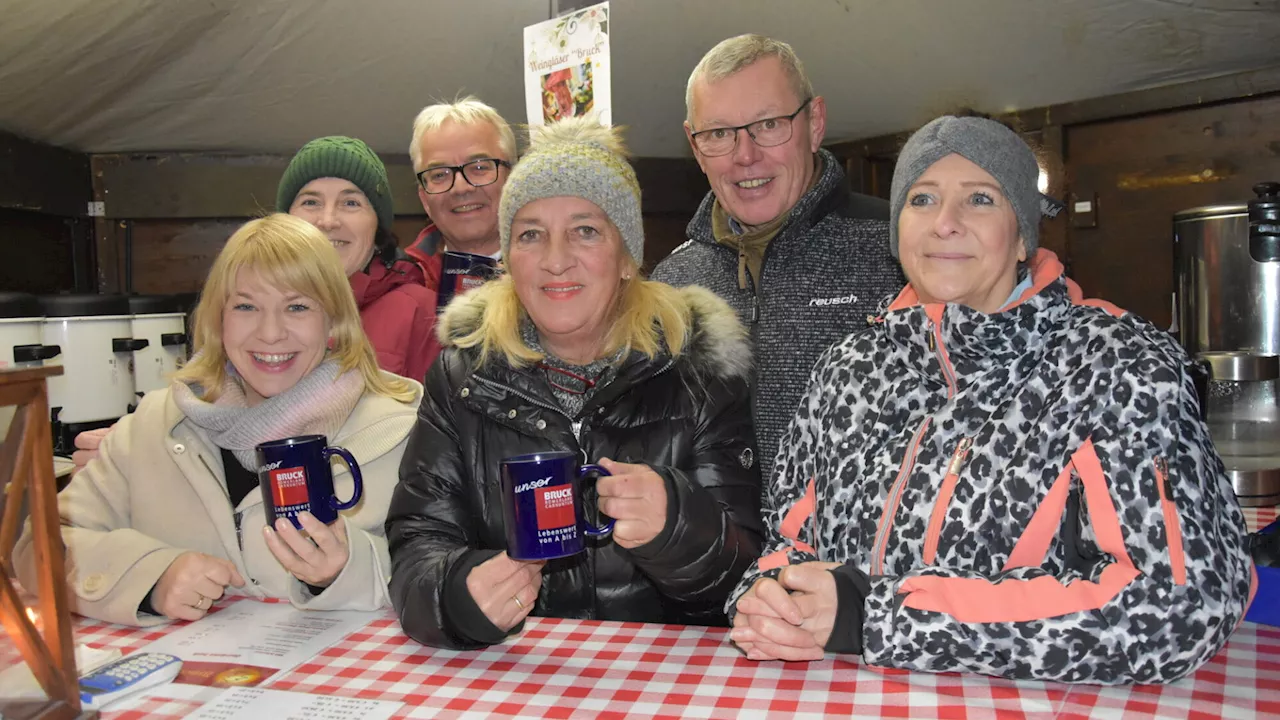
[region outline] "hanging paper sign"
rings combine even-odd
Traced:
[[[525,83],[528,124],[532,127],[544,125],[561,119],[595,113],[606,126],[612,122],[611,104],[609,40],[609,2],[604,2],[564,16],[526,27],[524,33]]]

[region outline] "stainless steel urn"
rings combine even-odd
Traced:
[[[1242,504],[1255,506],[1280,504],[1280,225],[1265,222],[1280,217],[1279,183],[1263,183],[1254,187],[1258,197],[1247,205],[1226,205],[1195,208],[1174,214],[1175,308],[1181,342],[1188,352],[1202,361],[1211,374],[1202,401],[1209,429]]]

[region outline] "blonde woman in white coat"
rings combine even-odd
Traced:
[[[166,389],[153,392],[103,440],[100,451],[58,497],[75,612],[121,624],[150,625],[170,619],[199,620],[225,592],[286,599],[298,607],[313,609],[374,609],[388,604],[389,561],[383,525],[408,433],[414,423],[422,386],[410,380],[379,371],[338,256],[324,234],[305,221],[281,213],[247,223],[232,236],[214,263],[194,316],[195,356]],[[304,513],[305,536],[283,519],[268,528],[257,480],[254,447],[263,441],[317,433],[352,452],[363,471],[364,497],[329,526]],[[34,555],[29,528],[15,550],[19,575],[26,587],[34,587]],[[353,484],[344,464],[333,465],[337,496],[350,497]]]

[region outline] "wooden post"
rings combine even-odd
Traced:
[[[0,457],[0,478],[9,478],[5,511],[0,526],[0,558],[5,571],[0,577],[0,621],[50,700],[35,716],[59,720],[76,717],[81,711],[64,562],[64,555],[57,505],[57,491],[53,472],[46,378],[62,374],[61,366],[0,371],[0,405],[15,405],[19,408]],[[19,513],[14,507],[22,502],[24,489],[29,491],[37,580],[36,590],[43,635],[27,616],[11,577],[12,538],[16,538]]]

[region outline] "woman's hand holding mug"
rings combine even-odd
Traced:
[[[301,581],[315,587],[328,587],[344,569],[350,557],[346,524],[339,511],[352,509],[360,502],[363,492],[362,476],[357,461],[345,448],[329,446],[325,435],[309,435],[292,437],[260,444],[255,448],[260,486],[267,523],[263,530],[265,543],[282,566]],[[350,466],[353,496],[344,502],[336,496],[330,458],[336,454]]]
[[[345,521],[341,518],[330,525],[323,524],[309,512],[303,511],[296,515],[309,537],[305,537],[285,518],[278,518],[274,526],[264,526],[264,538],[268,548],[285,569],[306,584],[317,587],[328,587],[344,569],[349,559],[349,549]]]
[[[601,513],[616,520],[613,532],[614,541],[621,547],[629,549],[641,546],[651,541],[661,533],[667,521],[668,501],[665,481],[647,465],[616,462],[608,458],[602,458],[598,463],[612,475],[599,478],[597,483],[598,507]]]
[[[505,551],[471,569],[466,580],[467,589],[479,608],[491,622],[503,632],[507,632],[525,619],[535,606],[541,585],[544,561],[520,561],[511,559]]]

